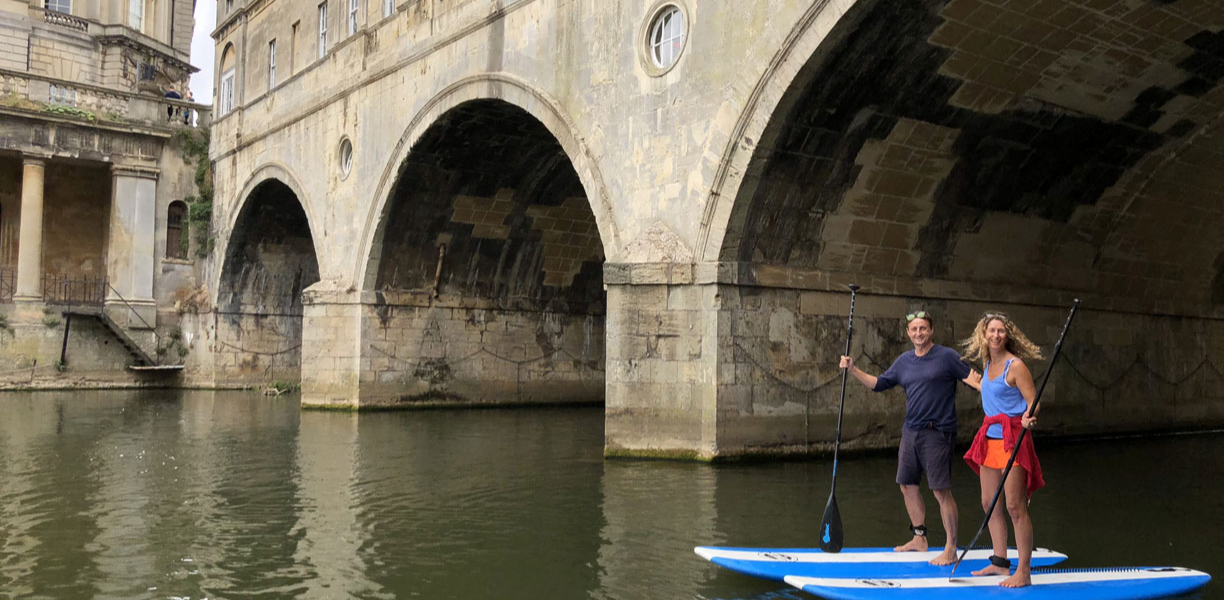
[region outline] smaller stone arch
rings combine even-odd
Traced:
[[[229,207],[225,212],[224,223],[218,235],[217,246],[226,250],[221,254],[222,262],[212,280],[213,289],[218,290],[225,266],[224,262],[232,250],[233,232],[255,189],[268,182],[275,182],[285,186],[293,193],[305,214],[313,244],[313,251],[319,262],[320,276],[326,278],[328,272],[326,257],[321,244],[321,237],[311,202],[299,180],[288,167],[279,163],[267,163],[255,169]]]

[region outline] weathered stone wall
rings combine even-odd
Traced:
[[[107,165],[62,165],[53,162],[46,168],[43,213],[43,269],[46,274],[76,278],[84,276],[105,278],[108,232],[107,224],[110,220],[112,176]]]
[[[63,307],[36,303],[32,304],[0,304],[0,312],[9,328],[0,328],[0,389],[53,388],[126,386],[170,386],[182,384],[182,379],[170,374],[143,375],[126,370],[132,359],[114,337],[95,318],[75,316],[69,320],[63,313]],[[60,365],[66,327],[69,331],[65,364]]]
[[[99,70],[100,54],[96,43],[86,32],[67,31],[49,26],[43,25],[33,29],[30,36],[29,55],[29,72],[67,81],[98,85],[101,81]]]
[[[898,355],[912,348],[904,332],[904,314],[924,309],[935,315],[935,342],[958,349],[984,312],[1006,312],[1048,356],[1030,365],[1038,385],[1049,366],[1048,358],[1066,321],[1072,297],[977,286],[919,282],[933,290],[922,294],[888,280],[835,276],[813,271],[725,267],[721,272],[675,266],[613,267],[609,271],[607,436],[609,453],[715,457],[760,453],[783,454],[828,451],[834,438],[841,388],[837,359],[844,350],[850,297],[845,284],[854,281],[871,282],[857,296],[852,354],[863,370],[880,375]],[[1061,435],[1208,428],[1224,425],[1224,329],[1218,316],[1144,315],[1106,303],[1080,307],[1042,400],[1042,435]],[[849,379],[842,439],[847,449],[895,446],[904,417],[905,394],[898,388],[878,395]],[[979,394],[962,385],[956,398],[962,442],[972,437],[982,417]]]
[[[216,381],[225,386],[242,385],[256,386],[270,384],[277,381],[296,383],[301,379],[302,316],[298,314],[260,314],[254,306],[240,307],[234,312],[219,312],[216,316],[212,362]]]
[[[394,405],[519,404],[602,402],[603,395],[603,349],[604,331],[602,315],[512,310],[499,309],[489,302],[474,303],[450,296],[430,304],[427,297],[387,293],[378,303],[365,305],[361,319],[363,325],[360,398],[362,406]]]

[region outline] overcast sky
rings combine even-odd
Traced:
[[[215,46],[211,34],[215,28],[216,12],[216,0],[196,0],[195,15],[195,25],[190,54],[190,63],[201,70],[192,76],[189,85],[196,102],[204,104],[212,104],[213,88],[213,74]]]

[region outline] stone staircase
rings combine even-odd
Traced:
[[[128,365],[128,370],[139,371],[179,371],[183,370],[183,365],[161,365],[155,356],[151,356],[127,333],[125,329],[116,323],[99,307],[73,307],[62,312],[66,316],[76,316],[89,317],[96,320],[116,338],[132,359],[132,363]]]

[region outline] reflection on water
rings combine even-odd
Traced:
[[[300,412],[296,401],[236,393],[145,391],[0,394],[0,596],[43,598],[281,598],[570,599],[785,599],[805,596],[784,586],[719,570],[692,554],[693,545],[812,546],[827,497],[831,467],[827,461],[724,466],[602,459],[602,412],[596,409],[461,411],[363,414]],[[1039,543],[1071,554],[1070,566],[1178,564],[1224,575],[1224,509],[1224,436],[1201,435],[1056,445],[1041,449],[1049,485],[1031,504]],[[837,489],[849,546],[893,545],[909,533],[889,457],[844,459]],[[976,483],[965,467],[955,474],[963,539],[979,524]],[[937,527],[938,516],[932,499],[927,523]],[[1217,583],[1201,597],[1224,597]]]

